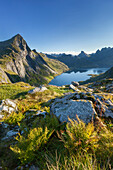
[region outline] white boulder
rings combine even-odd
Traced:
[[[6,112],[10,114],[14,111],[17,111],[17,107],[15,102],[9,99],[5,99],[7,100],[2,100],[0,107],[0,118],[2,118],[3,117],[2,112]]]
[[[95,108],[94,110],[93,103],[91,101],[87,100],[74,100],[70,99],[72,100],[67,100],[67,102],[64,102],[63,100],[52,104],[51,109],[51,113],[55,114],[55,115],[60,118],[59,119],[61,122],[66,121],[66,122],[68,121],[68,117],[72,119],[75,119],[76,121],[76,115],[82,120],[86,123],[89,123],[92,119],[96,113]]]
[[[43,86],[39,87],[37,87],[33,89],[28,92],[29,94],[33,94],[39,92],[45,92],[43,91],[47,90],[47,88]]]
[[[72,84],[71,83],[69,87],[71,87],[69,88],[77,92],[81,91],[80,90]]]

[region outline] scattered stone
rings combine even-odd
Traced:
[[[79,83],[75,81],[72,81],[71,84],[76,87],[80,86],[79,85]]]
[[[45,117],[47,112],[45,111],[39,111],[41,110],[37,111],[35,115],[37,116],[42,115]]]
[[[81,91],[73,85],[71,84],[69,85],[70,89],[71,89],[77,92]]]
[[[37,87],[33,89],[28,92],[29,94],[33,94],[39,92],[45,92],[43,91],[47,90],[47,88],[43,86],[39,86],[41,87]]]
[[[13,108],[16,108],[16,103],[10,99],[5,99],[7,100],[2,100],[2,105],[7,105]]]
[[[10,130],[10,132],[9,130],[4,138],[1,139],[4,140],[5,140],[17,135],[19,133],[16,131]]]
[[[5,112],[9,113],[10,115],[14,110],[16,112],[17,111],[17,107],[15,102],[9,99],[5,99],[7,100],[2,100],[0,107],[0,113]],[[0,115],[1,119],[3,116],[4,115]]]

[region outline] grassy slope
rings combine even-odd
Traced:
[[[13,84],[11,83],[7,84],[3,83],[5,84],[0,84],[0,100],[9,98],[10,99],[15,99],[20,97],[24,97],[24,96],[29,90],[33,88],[33,87],[26,83],[20,82],[18,83]]]
[[[46,84],[56,76],[68,70],[68,67],[66,65],[59,61],[53,59],[49,59],[46,57],[44,57],[44,59],[50,68],[56,72],[53,73],[46,71],[46,67],[44,65],[38,64],[40,67],[40,68],[37,74],[35,74],[27,70],[27,75],[28,73],[29,77],[26,77],[25,81],[31,84],[31,85],[35,85]],[[9,62],[9,60],[6,56],[4,59],[4,56],[2,60],[1,58],[1,62],[0,66],[4,72],[4,74],[7,79],[8,79],[7,76],[8,74],[8,76],[13,82],[17,82],[21,80],[20,79],[18,75],[17,73],[16,75],[16,73],[9,70],[6,70],[5,64],[8,62]],[[2,76],[1,78],[0,76],[1,81],[3,80]],[[13,60],[10,57],[10,61]],[[6,73],[7,73],[6,76],[5,73]]]
[[[31,85],[35,85],[46,84],[58,74],[60,74],[63,72],[68,70],[68,67],[64,64],[56,60],[50,60],[46,58],[48,57],[44,57],[45,55],[41,53],[37,53],[36,51],[31,51],[31,50],[28,46],[25,40],[19,34],[6,41],[2,42],[0,42],[0,66],[3,70],[4,72],[4,76],[6,72],[6,76],[5,76],[7,79],[7,74],[12,83],[13,82],[24,81],[30,83]],[[26,59],[27,64],[23,63],[25,68],[26,72],[26,75],[24,79],[22,79],[19,75],[12,71],[6,69],[6,67],[7,63],[12,62],[10,63],[12,66],[13,62],[15,66],[15,60],[19,60],[20,56],[20,52],[26,51],[24,50],[27,50],[27,52],[29,55],[28,59]],[[3,79],[0,75],[0,79],[2,80]],[[24,56],[25,58],[27,57],[25,56]],[[48,68],[50,67],[51,69]],[[53,73],[52,71],[53,68]],[[21,61],[23,62],[23,60]],[[55,73],[56,72],[58,73]]]
[[[58,73],[56,74],[61,74],[61,73],[66,71],[69,70],[68,66],[67,66],[63,63],[55,59],[51,59],[47,57],[44,57],[44,59],[50,67],[51,68],[56,72]]]
[[[29,131],[22,135],[21,134],[22,140],[17,142],[13,139],[10,141],[6,141],[0,142],[0,165],[5,169],[10,168],[8,169],[13,169],[19,165],[26,165],[26,164],[30,165],[35,164],[42,169],[52,169],[50,170],[59,169],[63,170],[65,169],[69,170],[74,169],[80,170],[84,169],[88,170],[90,169],[94,170],[101,169],[107,170],[111,166],[113,166],[112,163],[113,156],[112,152],[113,148],[112,144],[113,140],[113,124],[109,122],[107,124],[107,131],[98,126],[94,128],[94,124],[90,124],[87,126],[80,122],[80,124],[75,122],[71,122],[71,126],[67,126],[67,131],[65,131],[65,124],[60,124],[56,118],[47,116],[46,119],[34,117],[31,116],[38,110],[44,110],[49,112],[49,106],[51,102],[47,100],[49,100],[62,95],[67,92],[72,92],[68,87],[68,86],[64,88],[62,87],[51,86],[47,86],[48,90],[42,93],[30,94],[25,93],[32,87],[27,84],[23,83],[17,83],[13,84],[1,84],[0,87],[1,93],[5,94],[0,99],[7,98],[16,99],[18,102],[18,107],[19,109],[18,114],[14,113],[9,118],[5,118],[5,122],[10,124],[13,128],[19,121],[21,130],[24,130],[25,127]],[[46,144],[40,146],[38,135],[41,137],[38,133],[42,128],[44,135],[46,126],[48,129],[48,135],[51,131],[52,135],[49,139],[42,139],[42,143],[46,140]],[[32,110],[29,116],[25,120],[25,115],[26,111],[30,110],[31,108]],[[15,141],[18,147],[21,149],[19,153],[15,146]],[[40,147],[39,150],[35,150],[39,145]],[[9,148],[12,147],[12,150]],[[18,159],[19,157],[20,154],[20,159]],[[44,136],[46,137],[46,133]]]

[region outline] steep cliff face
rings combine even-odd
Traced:
[[[9,78],[2,68],[0,68],[0,83],[10,83],[11,82]]]
[[[6,75],[7,76],[8,76],[11,82],[24,81],[29,83],[33,85],[37,85],[45,83],[49,82],[48,81],[49,77],[53,77],[57,74],[58,74],[55,70],[54,72],[54,68],[51,68],[45,60],[44,61],[45,55],[38,53],[34,50],[32,51],[29,47],[26,42],[21,35],[18,34],[9,40],[2,42],[0,42],[0,65],[3,69]],[[63,71],[68,69],[68,67],[64,65],[64,69]],[[58,64],[60,65],[60,61]]]

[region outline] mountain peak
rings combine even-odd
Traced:
[[[88,53],[87,55],[84,51],[80,51],[82,52],[77,56],[81,58],[84,57],[88,57]]]
[[[83,51],[81,51],[81,54],[85,54],[85,52]]]
[[[12,39],[13,41],[13,45],[14,44],[18,47],[23,51],[26,50],[31,51],[23,37],[19,34],[15,35]]]
[[[19,34],[17,34],[13,37],[12,38],[12,39],[17,41],[24,40],[25,41],[23,37]]]
[[[19,33],[14,36],[15,37],[22,37]]]

